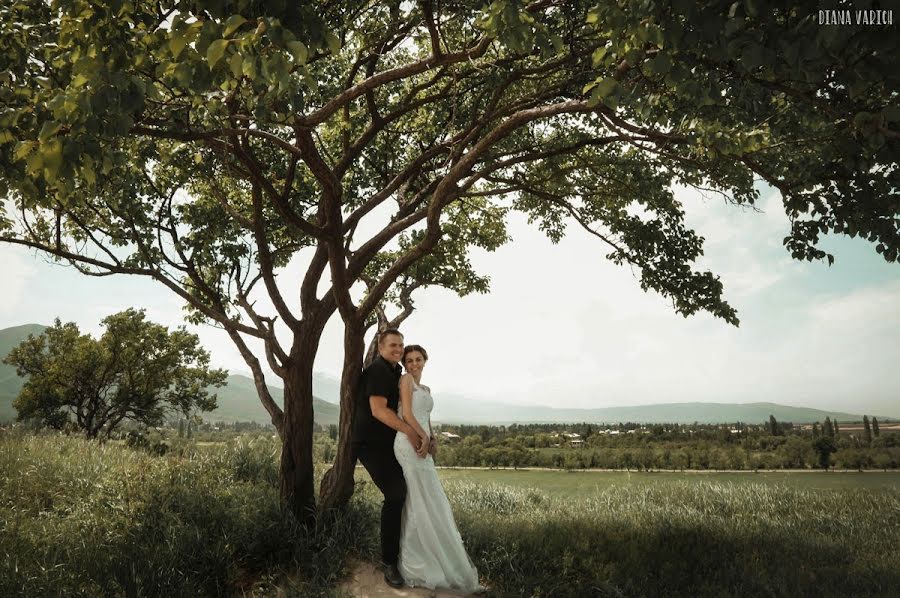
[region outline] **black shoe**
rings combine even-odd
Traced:
[[[396,565],[384,565],[384,578],[386,583],[393,588],[400,588],[404,586],[405,582]]]

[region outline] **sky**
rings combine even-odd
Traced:
[[[790,229],[777,192],[763,187],[756,211],[727,204],[722,199],[686,189],[675,190],[685,207],[687,223],[707,240],[699,266],[721,275],[726,299],[737,309],[741,324],[736,328],[703,312],[687,318],[676,313],[669,302],[653,292],[641,291],[637,273],[604,260],[607,249],[595,238],[574,227],[557,246],[518,215],[509,219],[512,242],[492,253],[474,250],[471,260],[477,271],[491,277],[491,293],[461,298],[440,288],[417,292],[415,313],[403,326],[407,343],[423,344],[431,356],[423,378],[433,389],[491,402],[585,408],[693,401],[739,403],[766,401],[790,405],[899,417],[900,409],[900,266],[884,262],[868,241],[840,236],[827,238],[821,247],[835,254],[835,265],[793,261],[781,242]],[[0,329],[27,323],[51,324],[55,317],[78,323],[82,330],[99,335],[101,318],[131,306],[145,308],[150,319],[173,327],[183,323],[180,299],[157,283],[133,277],[88,278],[22,248],[0,244],[0,255],[6,287],[0,293]],[[224,333],[210,327],[191,327],[212,354],[214,365],[245,374],[248,369]],[[336,378],[341,370],[342,330],[336,315],[326,329],[314,368]],[[292,264],[280,277],[286,289],[299,280],[302,264]]]

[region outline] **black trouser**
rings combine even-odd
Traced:
[[[369,473],[372,479],[384,496],[381,517],[381,541],[382,559],[386,564],[396,565],[398,561],[401,526],[401,517],[407,491],[402,469],[394,456],[393,443],[389,445],[378,445],[366,444],[354,445],[355,453],[358,459]]]

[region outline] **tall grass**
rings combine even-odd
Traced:
[[[234,443],[212,452],[181,451],[184,455],[157,457],[119,445],[97,443],[60,436],[0,437],[0,596],[29,595],[219,596],[233,594],[267,595],[279,588],[289,596],[326,593],[346,573],[347,553],[371,554],[378,538],[372,502],[356,498],[343,516],[322,522],[313,533],[306,533],[280,508],[274,442]]]
[[[0,436],[0,596],[179,596],[266,595],[307,596],[334,594],[352,556],[376,560],[380,493],[370,484],[360,484],[348,510],[305,533],[280,507],[277,488],[277,443],[264,438],[200,451],[190,443],[177,444],[164,456],[61,436]],[[587,498],[557,497],[536,488],[517,488],[453,480],[445,485],[470,553],[494,596],[894,596],[900,583],[900,498],[896,490],[810,489],[768,484],[705,482],[600,487]]]
[[[677,482],[664,486],[608,488],[587,500],[555,499],[535,489],[516,489],[459,482],[446,485],[470,553],[496,595],[549,596],[852,596],[895,596],[900,584],[900,497],[892,491],[817,491],[764,484],[692,483]]]

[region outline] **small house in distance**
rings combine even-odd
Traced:
[[[451,432],[444,431],[440,433],[441,438],[446,441],[452,443],[460,441],[460,436],[456,434]]]

